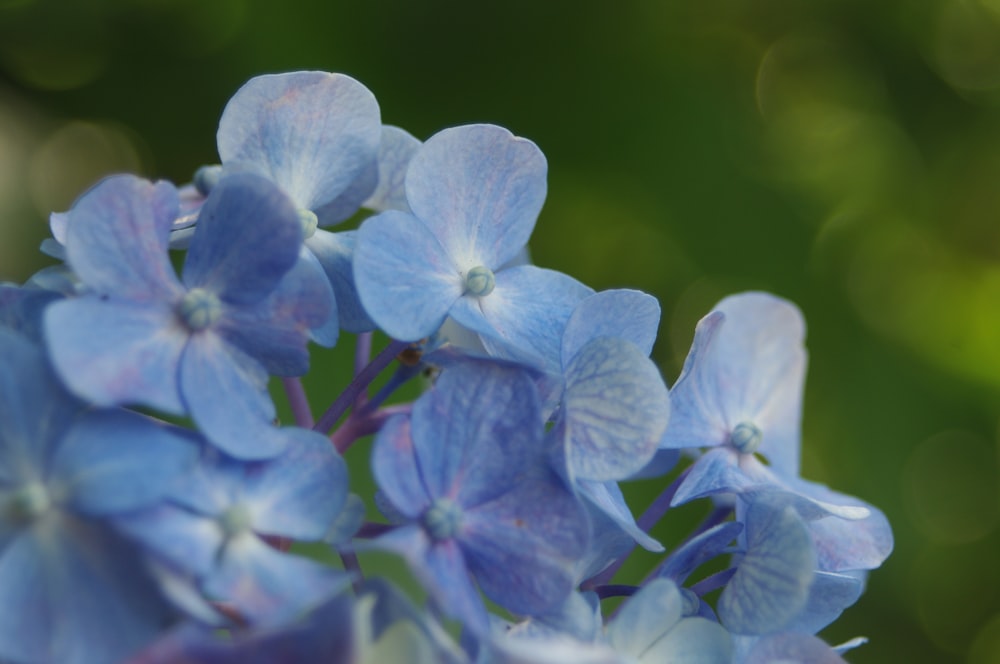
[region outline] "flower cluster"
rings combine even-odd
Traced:
[[[889,523],[877,508],[799,477],[800,420],[806,359],[803,320],[792,303],[753,291],[726,298],[700,321],[684,369],[670,391],[650,357],[661,313],[655,297],[633,290],[596,291],[565,274],[530,264],[526,247],[546,196],[546,159],[535,143],[485,123],[446,129],[423,141],[382,122],[375,96],[351,77],[314,71],[255,77],[239,90],[222,113],[217,139],[220,164],[200,168],[185,187],[124,174],[106,178],[53,218],[44,251],[60,261],[20,285],[0,284],[0,660],[18,663],[197,662],[452,663],[836,661],[861,639],[833,648],[814,636],[861,596],[868,571],[879,566],[893,548]],[[309,371],[310,347],[344,343],[344,333],[356,335],[355,370],[338,397],[316,417],[300,378]],[[699,498],[713,505],[706,519],[669,552],[648,533],[670,508]],[[427,594],[419,606],[388,580],[362,571],[358,555],[373,550],[400,561]],[[375,498],[350,494],[344,455],[363,454],[353,443],[370,435]],[[637,517],[624,499],[621,482],[661,477],[662,494]],[[615,575],[636,546],[656,553],[658,562],[640,582]],[[282,386],[296,426],[280,426],[269,387]],[[424,379],[425,392],[410,404],[390,399],[400,384]],[[362,219],[357,230],[335,231],[348,218]],[[376,331],[391,339],[373,356]]]

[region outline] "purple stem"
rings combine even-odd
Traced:
[[[607,598],[614,597],[630,596],[635,594],[639,590],[638,586],[615,584],[609,584],[607,585],[601,585],[597,586],[592,589],[598,596],[602,600]]]
[[[391,531],[397,527],[393,525],[374,522],[365,522],[354,536],[356,537],[366,539],[371,539]]]
[[[312,428],[314,425],[314,420],[305,390],[299,377],[283,377],[281,381],[297,426],[305,428]]]
[[[371,332],[364,332],[358,334],[356,338],[355,356],[354,363],[354,375],[359,376],[371,360],[372,342],[373,336]],[[363,391],[358,394],[354,404],[355,409],[362,407],[367,399],[367,394]]]
[[[312,429],[326,435],[345,412],[381,371],[391,363],[400,352],[408,347],[411,343],[394,340],[357,374],[348,386],[334,401],[318,420]]]
[[[342,548],[337,551],[346,571],[352,575],[352,587],[356,594],[360,594],[361,588],[364,578],[358,558],[354,551],[348,548]]]
[[[725,586],[736,572],[736,568],[729,568],[708,576],[689,588],[700,597],[712,591]]]
[[[383,408],[371,413],[367,413],[359,417],[355,417],[353,412],[348,418],[329,438],[339,452],[343,454],[354,442],[362,437],[377,432],[388,418],[396,414],[410,412],[412,404],[400,404]]]

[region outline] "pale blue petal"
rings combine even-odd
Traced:
[[[132,300],[150,301],[170,298],[181,290],[168,256],[168,239],[171,225],[176,217],[179,203],[176,190],[173,185],[163,181],[154,183],[129,175],[120,175],[105,179],[82,196],[68,213],[65,245],[70,266],[88,287],[99,294]]]
[[[63,438],[51,461],[49,483],[66,496],[67,503],[77,511],[96,516],[112,514],[146,507],[166,494],[177,476],[191,468],[197,459],[198,449],[186,438],[177,435],[151,418],[126,410],[89,411],[79,417]]]
[[[433,497],[429,495],[421,477],[415,449],[410,434],[410,421],[408,417],[398,415],[388,420],[376,437],[372,452],[372,473],[384,496],[388,498],[393,508],[411,519],[415,519],[428,508]]]
[[[661,639],[654,644],[640,659],[640,664],[669,662],[673,664],[731,664],[733,657],[732,641],[729,632],[718,623],[699,617],[684,618],[678,623]]]
[[[20,485],[23,481],[38,481],[44,478],[50,455],[72,423],[73,417],[82,410],[83,404],[69,394],[56,379],[50,370],[41,349],[15,332],[0,327],[0,403],[0,486]]]
[[[687,540],[670,554],[660,569],[659,575],[683,583],[692,572],[705,562],[725,552],[730,545],[743,530],[743,524],[738,522],[730,521],[718,525],[694,537]]]
[[[302,231],[297,212],[289,199],[274,184],[262,177],[247,173],[226,176],[213,189],[200,211],[196,231],[185,258],[183,281],[188,288],[198,287],[210,291],[226,302],[236,304],[250,304],[258,302],[271,293],[282,278],[296,263],[302,242]]]
[[[168,564],[171,568],[193,576],[200,576],[208,572],[214,567],[224,540],[223,530],[215,519],[194,513],[171,504],[163,504],[150,508],[116,516],[111,520],[115,528],[138,543],[149,553]]]
[[[381,134],[381,123],[377,102],[369,90],[349,76],[315,71],[258,76],[245,83],[230,100],[221,117],[217,138],[219,154],[224,163],[235,161],[252,163],[289,194],[298,207],[316,210],[341,195],[374,159]]]
[[[805,607],[816,568],[816,557],[806,525],[792,508],[775,508],[763,501],[750,504],[745,521],[746,527],[747,549],[734,574],[720,596],[718,610],[720,618],[730,631],[741,634],[764,634],[781,629]]]
[[[410,212],[405,193],[405,176],[412,157],[420,146],[421,142],[403,129],[389,125],[383,125],[377,160],[378,164],[378,182],[376,188],[361,206],[379,212],[392,209]]]
[[[366,220],[358,230],[354,259],[354,277],[360,300],[370,317],[391,337],[405,341],[415,341],[431,335],[439,328],[453,304],[462,294],[464,286],[458,269],[441,245],[421,222],[411,215],[396,211],[387,211]]]
[[[544,463],[545,451],[541,444],[543,429],[534,383],[529,373],[508,366],[483,363],[471,363],[447,367],[441,374],[434,388],[414,404],[411,416],[411,433],[420,474],[430,496],[456,499],[461,506],[470,508],[510,490]]]
[[[31,287],[20,287],[9,284],[0,283],[0,328],[7,328],[19,333],[36,343],[42,343],[42,324],[44,312],[48,305],[63,298],[60,293]]]
[[[339,324],[345,331],[353,333],[372,331],[376,326],[364,309],[360,301],[354,279],[353,259],[356,236],[356,231],[348,231],[333,233],[319,229],[306,242],[306,247],[317,259],[332,286],[336,301]]]
[[[786,628],[791,631],[813,634],[818,632],[836,620],[846,608],[854,604],[860,598],[864,589],[863,574],[837,574],[825,572],[817,572],[809,591],[809,597],[804,608]]]
[[[750,292],[725,298],[697,327],[695,341],[672,393],[674,413],[664,439],[664,447],[687,447],[725,444],[736,425],[745,422],[754,424],[764,435],[759,451],[780,476],[797,476],[799,469],[799,443],[802,397],[806,365],[806,352],[803,345],[805,330],[801,312],[791,303],[766,293]]]
[[[740,456],[728,448],[718,448],[706,451],[694,462],[670,503],[675,506],[709,495],[720,493],[739,493],[759,485],[758,482],[746,474],[740,467]]]
[[[545,157],[534,143],[495,125],[468,125],[443,130],[426,141],[413,156],[405,179],[406,197],[415,216],[424,221],[462,271],[481,265],[496,271],[526,245],[545,199],[547,166]]]
[[[285,448],[287,440],[272,424],[276,412],[267,389],[268,376],[260,364],[210,332],[203,332],[191,338],[181,361],[180,376],[183,397],[189,412],[199,428],[213,444],[232,456],[242,459],[261,459],[275,456]]]
[[[327,437],[310,430],[287,428],[280,431],[289,440],[284,454],[266,462],[255,464],[246,473],[242,486],[241,503],[246,505],[251,514],[254,530],[259,533],[287,537],[298,540],[317,540],[323,537],[343,507],[347,494],[347,467]]]
[[[616,482],[602,482],[582,481],[577,484],[578,492],[610,519],[641,546],[649,551],[658,552],[664,551],[664,547],[659,542],[648,535],[637,525],[620,489]]]
[[[661,312],[659,304],[655,297],[636,290],[617,289],[597,292],[579,303],[568,321],[562,337],[561,357],[563,366],[567,365],[586,343],[599,337],[613,337],[627,340],[635,344],[647,357],[651,352],[656,338]]]
[[[813,635],[787,632],[768,636],[760,639],[749,654],[747,658],[743,660],[743,664],[772,664],[776,662],[783,664],[846,664],[845,660],[827,644]]]
[[[598,481],[615,481],[624,479],[643,468],[651,459],[657,448],[668,421],[670,405],[667,389],[656,367],[642,351],[628,340],[610,337],[598,337],[587,343],[574,357],[565,370],[565,391],[563,396],[564,442],[572,471],[577,478]]]
[[[88,296],[54,303],[45,311],[44,326],[53,366],[72,391],[100,406],[139,404],[178,414],[185,412],[178,393],[177,375],[179,360],[190,334],[179,321],[171,304],[154,302],[139,304]]]
[[[523,265],[496,272],[496,285],[493,292],[483,297],[463,296],[449,312],[456,321],[482,335],[484,343],[491,354],[536,364],[558,373],[561,364],[560,349],[563,331],[570,316],[580,301],[593,293],[592,289],[563,273],[530,265]]]
[[[654,579],[646,584],[634,595],[625,601],[608,627],[607,635],[610,645],[618,652],[639,658],[658,640],[678,623],[682,619],[683,602],[676,584],[672,581],[660,578]]]
[[[128,543],[97,526],[54,514],[27,530],[0,554],[0,657],[6,661],[55,662],[62,664],[102,664],[119,660],[154,639],[171,614],[151,581],[143,572],[141,563]]]
[[[221,562],[216,570],[208,575],[203,583],[203,590],[208,597],[230,608],[251,624],[282,624],[300,616],[306,611],[321,604],[343,589],[349,582],[349,576],[343,572],[296,555],[284,553],[270,547],[254,535],[247,533],[228,540],[224,546]]]

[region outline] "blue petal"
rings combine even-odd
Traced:
[[[410,433],[410,419],[401,415],[389,419],[377,435],[372,452],[372,471],[377,483],[394,508],[407,517],[414,519],[427,509],[432,499],[423,483]]]
[[[74,417],[84,405],[67,393],[49,369],[41,349],[23,337],[7,329],[0,329],[0,400],[0,485],[8,485],[41,479],[46,470],[50,454],[72,423]]]
[[[434,389],[424,395],[414,404],[411,416],[411,433],[420,474],[431,498],[457,498],[461,506],[472,507],[503,493],[521,481],[525,472],[544,463],[545,451],[541,444],[543,429],[534,383],[528,373],[506,366],[480,363],[451,366],[442,372]]]
[[[372,331],[377,327],[365,311],[360,301],[354,279],[353,260],[356,235],[356,231],[348,231],[333,233],[319,229],[312,237],[306,240],[306,247],[317,259],[332,286],[335,298],[340,326],[346,331],[353,333]]]
[[[255,464],[247,472],[241,486],[241,500],[251,512],[254,530],[259,533],[288,537],[298,540],[316,540],[322,538],[343,507],[347,494],[347,469],[343,460],[326,437],[309,430],[288,427],[280,432],[289,440],[284,454],[266,462]]]
[[[564,440],[571,469],[577,478],[598,481],[615,481],[623,479],[640,470],[650,461],[657,448],[668,421],[670,406],[667,389],[656,367],[640,349],[627,340],[601,336],[589,342],[575,356],[565,371],[566,386],[563,398]]]
[[[673,580],[682,584],[692,572],[705,562],[724,553],[736,537],[742,532],[744,527],[742,523],[730,521],[720,524],[694,537],[687,540],[670,554],[660,570],[660,575]]]
[[[40,344],[42,340],[42,325],[44,310],[49,304],[63,298],[60,293],[37,288],[23,287],[0,283],[0,326],[13,330]]]
[[[644,654],[643,659],[652,662],[669,662],[673,664],[730,664],[733,660],[732,640],[727,630],[717,623],[701,617],[690,617],[680,621]]]
[[[818,632],[836,620],[846,608],[854,604],[860,597],[864,590],[863,574],[857,573],[857,575],[817,572],[809,591],[809,597],[804,608],[786,628],[791,631],[813,634]]]
[[[117,661],[149,642],[170,617],[170,612],[129,545],[100,527],[54,514],[27,530],[0,554],[0,658],[8,661],[56,662],[68,664],[100,664]]]
[[[642,656],[652,645],[676,625],[682,618],[683,603],[679,590],[673,581],[661,578],[652,580],[640,589],[640,591],[625,601],[608,627],[607,637],[610,643],[618,652],[638,658]]]
[[[69,504],[75,509],[88,514],[98,516],[142,508],[163,497],[179,474],[189,469],[197,459],[197,448],[187,439],[177,435],[154,420],[130,411],[114,410],[110,411],[91,411],[81,416],[63,438],[51,461],[49,482],[64,491]]]
[[[552,610],[567,597],[575,585],[574,563],[584,553],[589,537],[589,525],[581,506],[552,471],[526,467],[520,469],[520,481],[505,493],[488,502],[466,510],[459,540],[470,569],[486,596],[516,614],[536,615]]]
[[[404,186],[406,173],[413,156],[422,143],[403,129],[389,125],[383,125],[377,158],[378,166],[377,187],[361,206],[379,212],[391,209],[409,212]]]
[[[240,307],[225,307],[223,317],[216,323],[215,330],[230,343],[262,364],[269,374],[283,376],[299,376],[308,372],[310,357],[307,346],[310,336],[330,346],[337,341],[338,329],[332,290],[322,270],[308,251],[303,250],[301,258],[280,282],[275,290],[263,300],[252,306]]]
[[[624,289],[616,289],[596,293],[586,298],[579,303],[568,321],[562,337],[561,356],[563,366],[567,365],[586,343],[600,336],[620,338],[631,341],[647,356],[651,353],[660,319],[661,310],[656,298],[640,291]]]
[[[682,504],[698,498],[719,493],[738,493],[758,485],[756,481],[741,470],[739,455],[726,448],[718,448],[706,451],[691,466],[687,476],[678,488],[671,502],[674,506]]]
[[[744,664],[771,664],[775,662],[781,662],[785,664],[846,664],[845,660],[833,649],[819,638],[808,634],[786,632],[767,636],[759,640],[747,657],[743,660]]]
[[[378,105],[372,93],[360,83],[346,75],[312,71],[259,76],[252,79],[241,87],[228,103],[222,115],[217,136],[218,150],[223,163],[236,162],[249,163],[285,190],[298,207],[316,211],[341,195],[375,158],[381,134],[381,125]]]
[[[193,419],[211,442],[227,453],[241,459],[261,459],[275,456],[285,448],[288,440],[271,424],[276,413],[267,388],[268,376],[261,365],[238,349],[224,342],[212,333],[205,331],[191,338],[181,361],[180,376],[183,398]]]
[[[649,551],[658,552],[664,551],[664,547],[659,542],[648,535],[637,525],[620,489],[616,482],[602,482],[582,481],[577,484],[578,492],[641,546]]]
[[[207,596],[231,608],[251,624],[281,624],[299,616],[304,612],[321,604],[341,590],[349,581],[349,577],[343,572],[296,555],[282,553],[270,547],[252,534],[248,533],[228,540],[224,546],[222,560],[218,568],[204,579],[203,588]]]
[[[139,544],[142,548],[174,569],[195,576],[203,575],[214,567],[224,540],[223,532],[215,519],[194,513],[171,504],[163,505],[115,516],[112,521],[115,528]]]
[[[725,298],[697,327],[694,343],[681,375],[672,391],[674,413],[664,438],[664,447],[687,447],[725,444],[735,425],[750,422],[764,432],[760,450],[780,476],[797,476],[799,469],[799,443],[802,397],[806,365],[806,352],[803,345],[805,330],[801,314],[791,303],[766,293],[749,292]]]
[[[167,182],[152,183],[130,175],[108,177],[82,196],[68,213],[66,244],[68,262],[80,279],[95,292],[125,299],[146,301],[168,299],[180,290],[167,250],[170,227],[176,217],[179,204],[176,189]]]
[[[560,352],[562,333],[570,316],[580,301],[593,293],[592,289],[563,273],[530,265],[523,265],[496,272],[496,285],[493,292],[483,297],[463,296],[450,311],[456,321],[482,335],[483,341],[490,353],[502,357],[536,363],[558,374],[561,365]]]
[[[262,177],[247,173],[226,176],[212,190],[201,209],[196,230],[185,259],[183,279],[186,286],[204,288],[231,304],[252,304],[260,301],[274,290],[282,278],[297,262],[302,242],[302,231],[297,212],[291,202],[274,184]]]
[[[405,182],[406,196],[414,215],[423,221],[445,248],[447,255],[464,271],[480,265],[497,270],[526,245],[545,199],[547,164],[544,156],[535,144],[495,125],[469,125],[443,130],[426,141],[412,158]]]
[[[136,304],[88,296],[54,303],[47,308],[44,321],[49,350],[54,367],[71,390],[100,406],[124,404],[140,404],[177,414],[185,412],[178,393],[177,376],[179,360],[188,339],[188,332],[179,322],[172,306],[167,303]]]
[[[741,634],[763,634],[781,629],[805,606],[816,567],[816,557],[806,525],[791,507],[774,507],[763,501],[752,503],[746,516],[747,549],[734,574],[720,596],[718,607],[719,616],[730,631]]]
[[[354,259],[354,277],[360,299],[369,316],[391,337],[405,341],[415,341],[431,335],[442,323],[451,306],[462,294],[464,286],[458,269],[441,245],[421,222],[409,214],[396,211],[387,211],[366,220],[358,230]]]

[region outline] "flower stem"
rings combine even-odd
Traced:
[[[296,425],[305,428],[312,428],[314,425],[314,420],[305,390],[300,378],[296,377],[283,377],[281,381],[293,415]]]
[[[314,425],[313,430],[327,434],[334,425],[359,396],[370,384],[378,374],[392,362],[399,353],[411,344],[394,340],[357,374],[348,386],[334,401]]]

